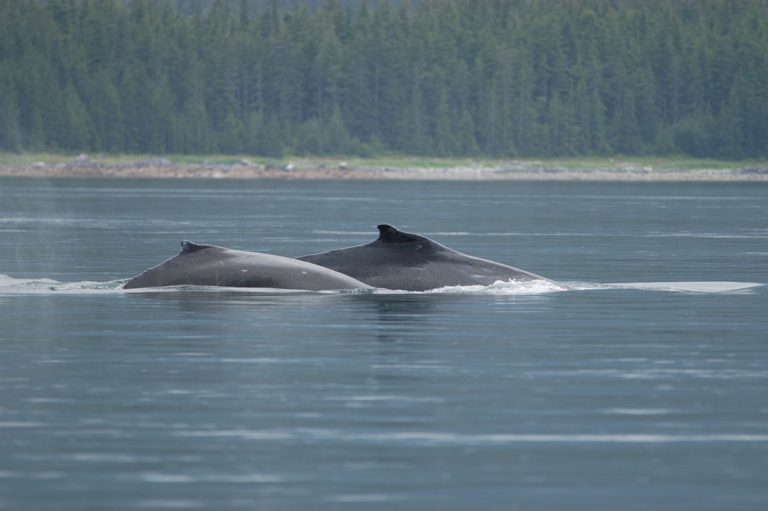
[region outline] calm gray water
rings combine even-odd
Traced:
[[[0,179],[0,510],[204,509],[219,510],[415,509],[424,510],[666,510],[765,510],[768,498],[768,186],[752,184],[654,184],[33,180]],[[123,292],[119,282],[175,254],[181,239],[286,255],[298,255],[371,241],[382,221],[429,236],[455,249],[511,264],[568,284],[568,292],[508,285],[425,293],[291,293],[188,289],[159,292]]]

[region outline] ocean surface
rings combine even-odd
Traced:
[[[768,503],[768,187],[763,184],[632,184],[562,183],[56,180],[0,178],[0,509],[13,511],[167,509],[254,510],[766,510]],[[446,288],[420,294],[391,291],[317,293],[197,288],[122,291],[124,280],[178,253],[180,239],[292,256],[370,242],[380,222],[425,235],[457,250],[510,264],[555,280],[562,285],[498,283],[487,287]]]

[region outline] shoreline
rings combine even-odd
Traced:
[[[0,177],[65,178],[168,179],[271,179],[296,180],[413,180],[436,181],[585,181],[632,182],[768,182],[768,164],[737,167],[707,168],[686,168],[638,163],[630,160],[607,160],[597,165],[562,164],[556,161],[518,160],[501,161],[490,164],[479,164],[408,166],[365,165],[365,160],[349,164],[342,161],[323,161],[299,160],[282,164],[256,163],[248,159],[242,159],[233,163],[179,163],[161,158],[117,162],[103,161],[82,154],[69,161],[50,163],[39,161],[29,164],[0,164]]]

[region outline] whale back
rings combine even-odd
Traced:
[[[330,269],[290,258],[268,254],[235,250],[211,245],[203,245],[183,240],[179,254],[129,280],[125,285],[124,289],[188,285],[312,290],[359,289],[370,287],[354,278]]]
[[[367,244],[303,256],[298,259],[332,269],[353,277],[372,286],[393,289],[420,291],[448,286],[479,285],[489,285],[500,280],[547,280],[542,277],[507,265],[467,255],[444,246],[425,236],[401,231],[390,225],[378,225],[379,235],[377,239]]]

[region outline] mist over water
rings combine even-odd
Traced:
[[[763,509],[768,501],[768,317],[768,187],[751,184],[424,183],[44,180],[1,179],[0,194],[0,509],[275,509]],[[124,280],[178,253],[180,239],[293,256],[371,241],[380,222],[429,236],[451,248],[532,271],[558,282],[446,288],[418,294],[386,290],[317,293],[192,287],[124,291]]]

